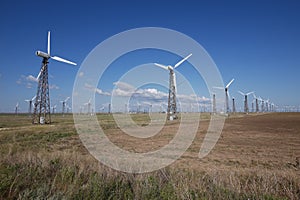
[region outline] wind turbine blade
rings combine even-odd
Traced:
[[[256,99],[258,99],[255,94],[253,91],[253,97]]]
[[[190,54],[176,64],[175,64],[174,68],[178,67],[180,64],[181,64],[191,56],[192,56],[192,53]]]
[[[36,94],[31,100],[32,101],[34,101],[35,97],[36,99]]]
[[[231,85],[234,80],[234,77],[226,86],[225,88],[227,88]]]
[[[238,91],[241,95],[245,96],[245,94],[243,92],[239,91]]]
[[[51,58],[57,61],[63,62],[69,64],[74,65],[78,65],[75,63],[62,58],[55,56],[51,57]]]
[[[48,31],[48,38],[47,51],[48,55],[50,55],[50,31]]]
[[[224,87],[212,87],[215,89],[222,89],[223,91]]]
[[[25,100],[25,102],[29,102],[31,100]]]
[[[64,102],[68,101],[70,97],[67,97]]]
[[[255,92],[253,91],[251,92],[249,92],[246,94],[247,96]]]
[[[168,67],[164,65],[156,63],[153,64],[155,65],[166,70],[168,70]]]
[[[40,76],[43,69],[42,67],[37,77],[36,78],[37,82],[38,81]]]
[[[230,98],[231,100],[230,95],[229,89],[227,92],[229,100]]]

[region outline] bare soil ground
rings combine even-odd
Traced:
[[[210,120],[201,120],[198,131],[193,143],[185,154],[176,162],[171,167],[176,167],[192,169],[217,169],[240,170],[255,169],[259,168],[267,170],[291,170],[300,175],[299,163],[300,155],[300,113],[272,113],[270,114],[248,115],[234,115],[227,118],[220,138],[214,148],[207,157],[201,159],[197,157]],[[113,129],[105,130],[111,141],[121,147],[130,151],[139,152],[145,152],[157,149],[167,144],[172,139],[178,128],[179,123],[174,122],[166,125],[160,133],[155,136],[148,139],[138,139],[127,135],[118,129]],[[189,130],[185,133],[189,135]]]

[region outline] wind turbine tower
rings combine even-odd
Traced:
[[[24,100],[29,103],[28,113],[31,114],[32,110],[32,103],[36,97],[35,95],[31,100]]]
[[[265,101],[266,103],[266,112],[270,111],[269,110],[269,99]]]
[[[50,110],[50,98],[49,94],[48,73],[48,67],[49,59],[51,58],[54,60],[62,62],[69,64],[76,65],[76,63],[72,62],[56,56],[51,56],[50,51],[50,32],[49,30],[48,34],[47,53],[40,51],[36,51],[36,55],[41,57],[43,58],[42,63],[41,69],[39,73],[37,78],[38,80],[38,84],[37,93],[34,106],[34,111],[32,121],[33,124],[49,124],[51,123]]]
[[[83,105],[87,105],[87,113],[88,115],[91,114],[91,97],[88,102]]]
[[[233,96],[232,101],[232,112],[235,113],[236,111],[235,102],[235,98]]]
[[[264,112],[264,100],[261,98],[260,97],[261,103],[261,112]]]
[[[234,78],[224,87],[226,88],[220,87],[215,87],[213,88],[220,89],[225,89],[225,112],[228,113],[230,112],[229,103],[229,96],[228,92],[229,86],[233,83],[234,79]]]
[[[52,114],[54,114],[56,109],[56,105],[55,104],[52,108]]]
[[[67,97],[64,101],[60,101],[62,104],[62,112],[63,116],[64,116],[66,105],[67,100],[68,101],[70,97]]]
[[[246,94],[240,91],[238,91],[240,94],[244,96],[244,113],[248,113],[249,112],[248,103],[248,95],[252,94],[254,92],[250,92],[246,93]]]
[[[258,113],[259,111],[259,102],[257,101],[259,101],[255,94],[253,92],[253,96],[255,100],[255,112]]]
[[[19,108],[19,104],[18,101],[15,107],[15,114],[18,115]]]
[[[215,115],[216,111],[216,94],[213,94],[213,112]]]
[[[176,68],[189,58],[193,54],[190,54],[184,58],[174,65],[174,67],[169,65],[167,66],[161,64],[155,63],[153,63],[157,66],[169,71],[169,89],[168,102],[167,115],[167,119],[170,120],[176,119],[178,118],[177,114],[176,95],[177,90],[176,85],[176,78],[174,70]]]

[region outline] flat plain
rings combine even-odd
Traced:
[[[202,113],[201,118],[196,136],[191,146],[180,158],[169,166],[154,172],[142,174],[132,174],[116,171],[100,163],[90,155],[79,138],[74,125],[72,114],[63,116],[59,114],[52,115],[52,125],[31,125],[30,116],[23,114],[16,115],[8,114],[0,114],[0,199],[30,199],[34,198],[51,199],[189,199],[300,199],[300,113],[285,113],[241,114],[230,115],[226,119],[221,136],[214,148],[207,156],[201,159],[197,157],[209,124],[210,113]],[[170,142],[179,126],[179,121],[167,122],[160,133],[147,139],[138,139],[123,133],[114,122],[112,115],[106,114],[98,114],[97,117],[101,126],[110,140],[119,147],[133,152],[146,152],[158,149]],[[150,117],[146,114],[132,114],[132,118],[139,126],[147,126]]]

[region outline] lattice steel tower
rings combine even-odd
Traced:
[[[43,58],[43,60],[40,75],[38,78],[38,86],[36,98],[34,106],[34,109],[32,121],[33,124],[51,124],[50,107],[49,84],[48,83],[48,60],[47,58]]]
[[[33,124],[51,124],[50,107],[49,85],[48,82],[48,60],[51,58],[58,61],[74,65],[76,65],[76,63],[66,60],[57,56],[51,56],[50,53],[50,31],[48,31],[47,53],[40,51],[36,51],[36,55],[41,57],[43,58],[42,65],[41,69],[37,77],[38,82],[38,86],[36,98],[34,106],[34,111],[32,121]]]

